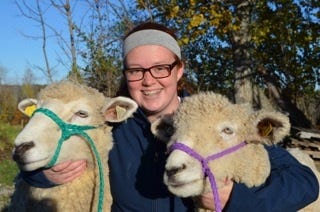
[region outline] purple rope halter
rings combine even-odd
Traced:
[[[169,149],[170,152],[177,149],[183,151],[196,159],[201,162],[202,166],[202,170],[205,175],[209,177],[209,179],[214,198],[215,204],[215,208],[216,212],[221,212],[222,208],[218,192],[215,178],[213,174],[209,168],[208,163],[209,161],[214,160],[228,154],[233,152],[241,148],[247,144],[244,142],[224,150],[215,154],[209,156],[205,158],[186,145],[182,143],[177,142],[170,146]]]

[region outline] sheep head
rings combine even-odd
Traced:
[[[119,122],[128,118],[136,110],[137,106],[133,100],[124,97],[108,98],[105,97],[95,89],[69,81],[62,81],[62,82],[51,84],[40,91],[37,99],[24,99],[19,103],[18,108],[21,112],[29,116],[32,114],[34,109],[45,108],[53,113],[64,123],[79,126],[94,126],[96,129],[85,130],[93,140],[102,138],[108,141],[103,144],[95,144],[102,146],[104,150],[109,150],[112,146],[111,127],[104,122]],[[28,123],[18,135],[14,141],[15,147],[13,151],[13,158],[22,170],[31,171],[46,166],[55,153],[59,141],[62,136],[62,131],[55,121],[44,113],[36,112],[31,117]],[[92,162],[93,160],[91,149],[86,140],[82,137],[78,135],[73,135],[63,142],[57,163],[69,160],[85,159]],[[98,130],[103,133],[94,132]]]
[[[217,159],[208,162],[208,165],[215,178],[219,188],[226,179],[231,179],[237,182],[245,183],[249,187],[262,184],[266,179],[270,171],[270,167],[268,155],[263,145],[267,145],[279,142],[285,136],[289,133],[290,124],[288,118],[284,115],[277,112],[255,111],[247,104],[233,104],[224,96],[210,92],[206,92],[191,96],[184,99],[179,108],[173,115],[164,117],[153,123],[152,128],[153,133],[161,139],[164,140],[169,138],[168,147],[177,142],[186,145],[203,157],[206,157],[232,147],[245,141],[248,144],[234,152]],[[169,154],[165,168],[164,181],[170,191],[176,195],[183,197],[196,196],[202,193],[210,191],[210,185],[203,172],[202,166],[201,162],[183,151],[175,149]]]

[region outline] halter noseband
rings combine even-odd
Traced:
[[[243,142],[234,146],[217,153],[204,158],[199,154],[195,151],[183,143],[177,142],[170,146],[169,149],[170,152],[174,150],[180,150],[188,154],[196,159],[201,162],[202,166],[202,170],[205,176],[208,176],[213,194],[215,205],[215,209],[217,212],[221,212],[222,208],[217,188],[217,186],[215,178],[208,165],[208,162],[211,161],[233,152],[245,146],[247,142]]]
[[[47,167],[52,167],[56,162],[60,153],[63,142],[70,138],[71,136],[75,135],[79,135],[85,138],[88,142],[91,148],[95,155],[97,162],[99,170],[99,180],[100,178],[99,194],[98,211],[101,212],[103,211],[102,204],[103,206],[104,186],[104,176],[100,157],[96,147],[93,141],[89,135],[84,131],[87,130],[98,128],[96,126],[82,125],[84,126],[80,125],[69,124],[65,122],[60,118],[53,112],[50,110],[46,108],[39,108],[32,113],[32,117],[35,113],[40,112],[44,114],[50,118],[58,125],[61,130],[61,136],[59,140],[54,154],[51,160],[46,166]]]

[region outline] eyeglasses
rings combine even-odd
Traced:
[[[144,77],[145,72],[149,72],[153,78],[158,79],[169,77],[171,74],[172,69],[178,64],[178,61],[175,61],[171,64],[167,64],[157,65],[147,68],[133,68],[124,70],[123,72],[127,80],[127,81],[132,82],[142,80]]]

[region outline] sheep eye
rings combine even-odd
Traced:
[[[229,135],[233,134],[233,130],[227,127],[223,129],[222,132]]]
[[[88,117],[88,113],[85,111],[79,110],[81,111],[79,111],[74,114],[82,118],[87,118]]]

